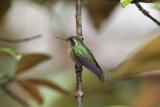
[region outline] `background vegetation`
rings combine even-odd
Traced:
[[[28,42],[18,43],[10,43],[2,41],[0,43],[0,69],[1,67],[0,76],[1,89],[0,94],[0,107],[20,107],[24,105],[34,107],[75,107],[75,101],[74,97],[75,89],[75,83],[74,64],[71,60],[67,52],[68,44],[62,41],[55,39],[55,36],[62,36],[67,37],[70,35],[75,35],[75,5],[73,0],[0,0],[0,38],[15,40],[18,39],[26,38],[41,34],[43,36]],[[82,16],[84,41],[87,46],[92,50],[95,57],[106,74],[107,80],[105,85],[100,82],[95,76],[86,69],[83,72],[83,88],[85,95],[83,101],[84,107],[131,107],[159,107],[160,105],[159,71],[160,67],[160,30],[158,26],[146,17],[138,10],[134,4],[128,4],[133,1],[127,2],[127,3],[121,0],[122,5],[126,8],[122,8],[118,0],[113,1],[105,0],[83,0],[83,12]],[[159,2],[152,2],[150,3],[143,3],[142,6],[152,14],[156,18],[160,21],[159,6],[160,8]]]

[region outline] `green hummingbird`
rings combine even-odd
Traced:
[[[66,38],[62,38],[56,37],[56,38],[64,40],[70,42],[71,46],[70,53],[71,57],[76,64],[79,65],[84,66],[91,71],[103,82],[105,81],[104,73],[101,68],[98,64],[94,57],[92,53],[89,49],[78,36],[71,36],[69,37],[65,39]]]

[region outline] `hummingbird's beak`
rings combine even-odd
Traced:
[[[67,39],[65,38],[55,37],[58,39],[59,39],[67,41]]]

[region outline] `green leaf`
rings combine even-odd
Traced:
[[[7,78],[5,77],[12,77],[14,74],[15,73],[17,64],[17,60],[13,57],[9,56],[4,56],[6,57],[0,57],[0,83],[5,82]],[[4,76],[4,80],[3,78]]]
[[[51,57],[47,55],[38,53],[34,53],[36,54],[30,54],[22,55],[22,57],[18,62],[18,66],[16,74],[18,74],[24,72],[29,69],[45,61],[50,59]]]
[[[133,0],[120,0],[121,5],[123,8],[130,4]]]
[[[116,68],[112,74],[111,73],[110,78],[111,80],[120,79],[132,77],[140,74],[152,71],[160,70],[160,35],[157,36],[153,38],[142,48],[136,53],[138,54],[136,54],[130,58],[125,60],[120,66]]]
[[[156,2],[154,6],[157,10],[160,10],[160,2]]]
[[[15,49],[11,48],[0,48],[0,69],[1,67],[0,74],[0,78],[7,77],[5,76],[9,77],[13,76],[14,72],[15,74],[17,63],[17,61],[21,56]],[[1,80],[0,81],[1,82],[5,82],[6,80],[6,78],[5,78]]]
[[[21,56],[15,49],[11,48],[0,48],[0,57],[5,56],[12,56],[16,58],[18,61],[21,57]]]

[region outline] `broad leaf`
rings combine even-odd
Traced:
[[[11,48],[0,48],[0,57],[5,56],[12,56],[16,58],[18,61],[21,57],[21,56],[15,49]]]
[[[43,103],[43,99],[38,90],[36,85],[32,83],[29,81],[23,81],[25,82],[21,82],[20,84],[32,97],[39,103]]]
[[[10,7],[12,2],[12,0],[0,0],[0,8],[1,6],[0,13],[0,20],[3,19],[4,16]]]
[[[36,53],[38,54],[34,53],[36,54],[31,54],[23,55],[22,57],[18,62],[18,66],[16,74],[18,74],[24,72],[29,69],[45,61],[50,59],[50,56],[44,54],[40,54]]]
[[[125,7],[133,1],[134,0],[120,0],[122,8],[123,7]]]
[[[90,19],[91,19],[93,23],[95,28],[98,30],[99,30],[99,29],[103,23],[104,22],[105,22],[107,18],[111,15],[111,13],[114,9],[118,3],[119,2],[112,0],[114,1],[108,0],[87,0],[86,5],[85,5],[89,15],[90,15]]]
[[[36,85],[39,85],[48,87],[61,93],[66,95],[70,93],[56,84],[50,81],[41,79],[28,79],[30,80],[26,80]]]
[[[1,82],[5,82],[7,78],[5,77],[12,77],[15,73],[17,65],[17,61],[14,57],[8,56],[4,57],[0,57],[0,84]],[[3,81],[2,77],[3,78],[4,78],[5,81]]]
[[[143,48],[138,51],[140,52],[137,52],[137,54],[130,58],[124,61],[119,67],[115,69],[113,73],[110,75],[110,79],[118,79],[127,78],[133,76],[134,76],[147,72],[158,70],[160,70],[160,36],[157,36],[155,37],[148,42]]]

